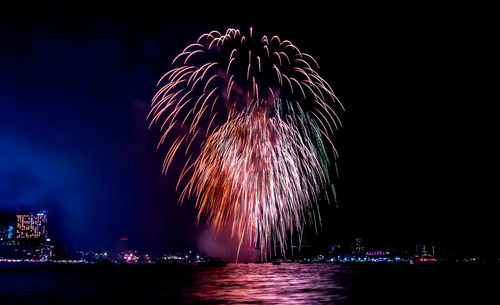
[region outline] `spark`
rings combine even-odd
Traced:
[[[328,190],[335,192],[330,180],[329,168],[331,162],[328,152],[330,146],[336,159],[338,153],[331,139],[341,125],[339,117],[334,109],[338,106],[343,111],[344,107],[336,97],[331,87],[318,73],[319,65],[311,55],[302,52],[288,40],[281,40],[276,34],[269,40],[265,35],[258,39],[252,27],[248,37],[236,29],[229,29],[223,34],[217,31],[203,34],[174,58],[172,64],[177,65],[160,78],[158,85],[163,84],[155,95],[148,115],[149,127],[160,125],[161,136],[158,148],[166,142],[170,142],[163,164],[163,173],[166,173],[181,146],[185,156],[190,152],[177,181],[176,189],[184,182],[179,201],[192,197],[196,199],[197,221],[205,219],[215,232],[220,232],[224,226],[230,226],[241,247],[243,242],[260,249],[264,259],[277,247],[284,256],[291,235],[301,236],[305,223],[314,226],[321,225],[318,204],[321,198],[329,199]]]

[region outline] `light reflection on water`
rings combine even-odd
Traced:
[[[345,303],[346,298],[345,293],[350,289],[343,284],[340,275],[345,275],[346,266],[329,264],[315,264],[311,265],[291,264],[274,265],[270,264],[230,264],[224,268],[208,268],[198,271],[195,276],[192,295],[203,303],[260,304],[336,304]]]
[[[23,266],[0,266],[0,305],[40,304],[49,305],[76,305],[141,304],[156,305],[179,304],[345,304],[463,304],[465,299],[470,304],[489,304],[491,299],[497,299],[498,283],[500,276],[500,265],[487,268],[481,265],[439,264],[410,265],[406,264],[317,264],[305,265],[284,263],[278,266],[270,264],[231,264],[222,268],[210,268],[186,265],[123,265],[103,266],[93,265],[67,266],[63,265]]]
[[[115,265],[111,266],[83,265],[68,266],[64,265],[53,265],[0,267],[0,305],[17,304],[48,304],[52,305],[67,304],[103,305],[112,304],[291,304],[350,304],[352,278],[359,274],[348,265],[318,264],[307,265],[284,263],[277,265],[267,264],[230,264],[225,267],[214,268],[185,265]]]

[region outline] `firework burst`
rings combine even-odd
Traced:
[[[185,181],[179,198],[181,202],[187,197],[195,197],[199,220],[204,216],[216,233],[228,224],[241,244],[245,242],[260,249],[264,257],[277,245],[283,254],[287,247],[287,240],[295,234],[300,235],[306,222],[315,226],[321,222],[317,203],[323,195],[328,199],[327,189],[331,184],[328,169],[330,165],[326,146],[332,147],[335,159],[337,151],[329,138],[342,126],[334,107],[343,108],[330,86],[318,73],[319,65],[313,57],[301,51],[288,40],[281,40],[278,36],[254,38],[252,28],[246,37],[238,29],[228,29],[224,34],[214,31],[201,35],[196,42],[187,46],[173,61],[174,68],[167,72],[157,84],[163,84],[154,97],[148,118],[150,127],[156,123],[161,132],[158,148],[168,140],[170,144],[163,163],[163,173],[167,172],[175,155],[182,151],[186,161],[178,180],[177,188]]]

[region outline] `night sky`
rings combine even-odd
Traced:
[[[113,247],[117,237],[128,236],[132,247],[158,250],[196,247],[206,235],[204,225],[196,226],[193,203],[177,206],[176,175],[161,176],[160,170],[164,151],[155,151],[156,134],[148,131],[145,118],[159,78],[169,69],[171,60],[187,45],[206,32],[234,27],[246,31],[252,25],[256,33],[275,35],[290,40],[302,50],[313,55],[321,66],[320,72],[332,86],[347,109],[341,117],[345,128],[334,138],[339,151],[338,206],[323,207],[323,228],[318,238],[323,242],[347,240],[359,235],[374,246],[403,245],[419,242],[430,242],[460,251],[498,251],[498,245],[491,242],[496,234],[491,199],[486,195],[491,183],[486,183],[485,167],[489,166],[482,148],[487,135],[482,103],[487,99],[482,92],[479,77],[481,58],[479,29],[469,18],[449,8],[405,7],[328,8],[324,7],[285,9],[278,7],[211,13],[182,8],[160,9],[154,7],[88,8],[35,7],[30,9],[6,8],[0,14],[0,212],[11,212],[18,208],[31,207],[48,209],[54,238],[74,247]]]

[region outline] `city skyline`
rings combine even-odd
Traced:
[[[189,249],[171,249],[167,251],[159,252],[152,249],[143,249],[139,251],[133,247],[129,247],[129,237],[121,237],[117,239],[114,247],[105,246],[76,248],[54,243],[48,234],[48,210],[18,209],[16,215],[3,215],[0,219],[0,260],[23,260],[31,262],[59,262],[70,261],[80,263],[95,263],[103,260],[108,261],[131,263],[149,263],[165,261],[184,263],[197,263],[204,260],[207,254],[196,249],[194,253]],[[284,253],[276,253],[269,258],[280,258],[292,262],[304,260],[318,262],[401,262],[419,262],[438,261],[451,263],[454,262],[483,262],[485,257],[477,254],[457,252],[453,249],[443,248],[435,242],[417,243],[413,249],[406,247],[395,247],[367,242],[358,236],[350,241],[333,241],[327,246],[317,246],[304,242],[300,245],[296,245]],[[257,250],[252,256],[244,257],[244,261],[264,259]]]
[[[167,255],[163,253],[174,253],[193,252],[189,248],[167,249],[155,249],[137,248],[133,241],[131,245],[128,237],[122,236],[116,239],[114,245],[75,246],[74,244],[65,244],[54,235],[48,232],[48,219],[49,211],[30,208],[16,209],[17,213],[9,214],[0,214],[0,249],[4,250],[4,256],[0,251],[0,257],[4,259],[9,257],[17,247],[23,248],[29,244],[35,252],[37,248],[44,249],[49,246],[50,256],[44,258],[57,257],[73,257],[78,253],[89,258],[94,257],[108,259],[123,259],[123,255],[128,256],[138,252],[154,257]],[[374,259],[392,257],[405,258],[420,257],[432,259],[449,260],[483,260],[485,257],[483,253],[473,248],[464,251],[460,248],[447,246],[434,239],[407,241],[396,243],[380,243],[377,238],[375,242],[362,238],[357,234],[350,240],[331,239],[328,243],[309,243],[304,240],[301,245],[294,245],[295,251],[289,248],[284,255],[277,253],[271,256],[287,259],[294,259],[305,257],[316,260],[318,256],[327,257],[342,257],[349,261],[353,259],[363,261],[370,257]],[[210,256],[207,252],[201,249],[194,247],[195,252]],[[56,253],[52,250],[55,244],[61,253]],[[243,257],[245,260],[252,256],[254,260],[257,251],[252,255]],[[231,253],[225,253],[224,257],[232,257]]]

